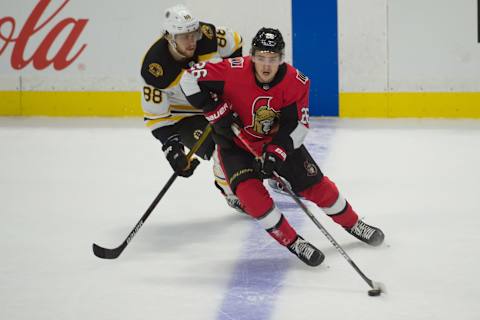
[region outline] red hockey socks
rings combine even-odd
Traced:
[[[358,219],[358,216],[347,201],[343,197],[339,192],[336,186],[328,177],[324,176],[320,182],[309,188],[301,192],[300,195],[315,203],[329,216],[337,223],[343,227],[348,229],[354,226]]]
[[[282,245],[287,246],[293,242],[297,237],[297,233],[290,225],[279,209],[276,208],[268,192],[261,181],[257,179],[249,179],[237,185],[236,194],[242,204],[245,211],[259,222],[262,227],[277,241]]]

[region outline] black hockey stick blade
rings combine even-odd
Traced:
[[[116,248],[112,249],[105,248],[93,243],[92,247],[95,255],[96,256],[103,259],[116,259],[122,252],[126,246],[125,242],[120,246]]]
[[[115,259],[120,256],[120,255],[139,230],[155,208],[158,203],[169,189],[178,176],[175,172],[170,178],[143,215],[136,225],[131,231],[128,236],[121,245],[115,248],[111,249],[106,248],[93,244],[93,251],[96,256],[103,259]],[[207,125],[202,134],[198,140],[185,157],[190,161],[191,159],[198,150],[209,136],[212,129],[211,125]]]
[[[292,190],[287,183],[278,173],[274,171],[273,179],[281,185],[283,189],[298,205],[332,244],[362,278],[371,288],[368,292],[369,296],[379,296],[382,292],[386,293],[385,287],[382,283],[373,281],[366,276],[349,256],[346,252],[315,217],[313,214],[297,195]],[[231,127],[232,130],[237,137],[250,152],[259,160],[260,156],[249,144],[242,135],[241,131],[238,125],[234,123]]]

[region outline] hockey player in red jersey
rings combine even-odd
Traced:
[[[310,82],[306,76],[283,60],[285,43],[279,30],[268,28],[261,28],[252,41],[251,56],[232,58],[217,64],[198,63],[188,72],[184,73],[180,82],[183,91],[192,105],[203,109],[205,115],[214,128],[214,139],[218,146],[219,157],[231,187],[243,205],[246,212],[260,223],[273,238],[286,247],[308,265],[315,266],[320,264],[325,257],[321,251],[298,235],[274,203],[261,180],[272,177],[274,170],[291,184],[292,190],[301,196],[315,203],[329,216],[351,234],[367,244],[378,246],[384,241],[384,235],[381,230],[362,221],[352,207],[339,192],[336,186],[320,169],[303,144],[308,128],[308,99]],[[262,154],[262,161],[257,161],[239,139],[233,135],[231,128],[233,122],[241,124],[242,136],[258,154]]]

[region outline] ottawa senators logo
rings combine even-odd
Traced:
[[[260,96],[262,97],[257,97],[252,105],[252,124],[248,127],[253,129],[253,131],[263,135],[268,135],[273,128],[279,118],[279,114],[271,108],[269,104],[272,97],[268,97]]]
[[[306,162],[305,160],[304,165],[305,170],[306,168],[307,176],[316,176],[318,173],[317,167],[313,164],[307,161]]]

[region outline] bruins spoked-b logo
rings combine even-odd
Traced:
[[[151,74],[157,78],[161,76],[163,76],[163,69],[161,65],[157,63],[152,63],[149,65],[149,69],[148,69]]]
[[[203,133],[204,132],[200,129],[196,129],[193,133],[193,136],[195,140],[199,140],[201,136]]]
[[[204,35],[209,39],[211,40],[213,37],[213,31],[211,27],[207,25],[202,25],[201,28],[201,30],[203,34]]]
[[[252,105],[252,123],[250,127],[256,132],[263,135],[268,135],[273,128],[276,123],[280,114],[270,107],[270,102],[272,97],[261,96],[256,98]]]

